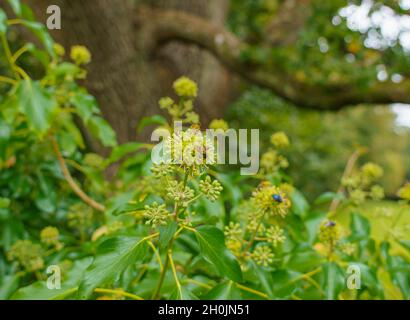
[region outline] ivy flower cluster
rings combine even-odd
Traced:
[[[167,111],[171,116],[173,121],[179,120],[186,124],[195,124],[199,123],[199,115],[193,111],[194,106],[192,101],[197,97],[198,91],[198,87],[196,83],[190,79],[186,77],[181,77],[174,82],[173,87],[176,94],[179,98],[179,102],[175,102],[171,97],[165,97],[159,100],[159,104],[160,108]]]
[[[200,126],[195,124],[200,119],[192,119],[193,109],[193,100],[197,95],[197,84],[185,76],[175,81],[174,86],[175,93],[181,100],[177,103],[169,97],[162,98],[159,103],[161,108],[167,110],[174,121],[180,121],[184,124],[191,123],[188,127],[175,130],[165,139],[163,148],[165,159],[162,163],[154,164],[151,168],[152,175],[149,182],[158,186],[164,191],[155,193],[162,198],[163,203],[159,204],[155,202],[145,206],[143,214],[147,224],[155,229],[168,223],[173,219],[182,225],[189,224],[195,213],[193,209],[197,200],[203,197],[211,201],[217,201],[223,189],[219,181],[206,174],[209,166],[216,163],[216,154],[214,146],[200,130]]]
[[[319,240],[322,245],[324,245],[324,253],[330,258],[335,251],[335,250],[339,250],[341,252],[350,256],[354,254],[356,249],[354,244],[344,241],[342,237],[343,234],[341,226],[336,221],[325,219],[321,224],[319,230]]]
[[[239,223],[231,222],[225,229],[226,245],[231,250],[241,263],[243,268],[247,268],[247,261],[252,260],[258,265],[266,268],[272,264],[274,256],[274,250],[286,241],[285,231],[280,226],[283,219],[288,213],[291,205],[289,198],[282,188],[271,184],[270,182],[264,181],[257,188],[253,193],[251,199],[245,202],[242,209],[245,216],[243,226]]]
[[[145,207],[144,216],[146,219],[146,225],[150,225],[154,228],[156,228],[162,225],[166,225],[171,214],[167,211],[165,203],[160,205],[156,202],[155,202],[150,205],[146,205]]]
[[[287,214],[291,205],[290,201],[284,192],[278,187],[271,184],[270,182],[264,181],[260,185],[252,194],[252,200],[259,212],[272,216],[279,216],[284,218]]]
[[[406,183],[405,185],[398,190],[397,195],[400,198],[409,203],[410,203],[410,183]]]
[[[207,198],[212,201],[216,201],[219,197],[221,192],[223,189],[222,185],[220,184],[218,180],[212,180],[210,176],[206,176],[206,178],[200,181],[199,184],[200,190],[205,196]]]
[[[48,226],[41,230],[40,235],[41,242],[50,247],[55,247],[56,250],[60,250],[63,246],[63,245],[59,240],[59,235],[60,237],[59,231],[56,227]]]
[[[272,146],[266,152],[262,154],[260,162],[261,168],[261,173],[265,175],[277,175],[281,169],[286,169],[289,165],[287,158],[281,154],[281,150],[287,148],[290,144],[289,139],[284,132],[277,132],[272,135],[270,139]]]
[[[40,237],[41,243],[37,244],[29,240],[18,240],[13,244],[7,253],[7,259],[10,261],[15,261],[25,272],[32,273],[36,273],[37,277],[41,277],[37,273],[45,267],[45,263],[44,259],[50,254],[62,250],[63,244],[59,240],[59,230],[51,225],[42,229],[40,233]]]
[[[7,253],[7,259],[10,261],[16,261],[25,271],[30,272],[35,272],[40,270],[44,268],[44,260],[43,258],[44,254],[44,250],[39,244],[35,244],[28,240],[19,240],[13,244],[9,251]]]
[[[342,184],[346,189],[349,197],[353,204],[357,205],[362,203],[368,198],[376,200],[380,200],[384,198],[384,192],[383,188],[375,183],[379,179],[383,176],[383,169],[378,165],[370,162],[363,165],[357,173],[355,173],[348,177],[342,179]]]
[[[167,138],[164,145],[164,154],[166,161],[165,163],[179,165],[183,172],[187,172],[193,176],[199,176],[206,170],[208,166],[216,163],[216,154],[214,146],[212,142],[198,130],[193,128],[190,128],[185,131],[177,131]]]

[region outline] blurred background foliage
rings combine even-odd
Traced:
[[[294,73],[298,79],[319,84],[330,82],[353,82],[358,86],[364,86],[374,80],[385,81],[389,79],[397,82],[410,71],[410,56],[399,40],[400,34],[385,37],[382,22],[377,16],[371,16],[376,12],[385,12],[399,20],[407,12],[402,1],[326,1],[314,0],[312,12],[295,42],[288,45],[272,48],[259,45],[260,41],[269,36],[269,23],[278,12],[282,1],[274,0],[231,0],[232,9],[228,23],[234,33],[254,43],[252,50],[243,53],[243,58],[252,63],[269,64],[274,61]],[[362,105],[334,112],[301,109],[279,98],[267,90],[253,87],[246,88],[244,93],[232,104],[228,112],[228,117],[234,127],[261,129],[263,143],[267,145],[271,131],[284,131],[290,136],[293,148],[287,153],[294,169],[291,174],[296,183],[311,199],[327,190],[335,190],[347,160],[358,146],[367,147],[369,152],[361,160],[379,162],[386,170],[382,183],[387,195],[394,196],[397,189],[410,175],[410,127],[399,126],[396,118],[403,115],[398,115],[388,106],[370,106]],[[364,10],[364,14],[373,17],[370,24],[357,25],[357,17],[352,19],[353,11],[368,7],[368,11]],[[285,33],[284,38],[290,36]]]
[[[262,148],[269,145],[270,133],[276,131],[286,132],[290,138],[293,147],[286,151],[292,167],[290,174],[299,188],[312,199],[316,197],[327,190],[336,190],[348,158],[360,146],[368,147],[368,151],[361,161],[371,161],[379,163],[385,170],[385,174],[381,182],[386,191],[387,195],[393,196],[399,187],[410,173],[410,130],[406,127],[398,127],[396,123],[396,114],[389,108],[385,106],[360,106],[335,112],[307,110],[298,108],[273,95],[269,91],[257,88],[251,88],[242,95],[229,109],[228,118],[232,127],[243,128],[260,128]]]

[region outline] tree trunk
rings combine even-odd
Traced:
[[[89,48],[93,56],[91,64],[87,66],[88,72],[87,86],[91,93],[96,96],[104,115],[117,133],[120,143],[134,139],[136,135],[135,127],[142,117],[158,113],[157,103],[160,97],[169,94],[173,82],[179,75],[187,75],[199,83],[200,89],[197,108],[205,123],[216,117],[220,117],[229,98],[229,74],[212,55],[196,47],[177,43],[170,43],[153,55],[148,55],[144,48],[144,42],[138,33],[139,23],[136,19],[135,10],[135,0],[95,0],[91,1],[77,0],[31,0],[38,19],[45,22],[47,5],[59,4],[62,14],[62,30],[53,31],[53,37],[67,48],[75,44],[83,44]],[[228,9],[227,0],[210,0],[206,1],[188,0],[145,0],[143,4],[166,9],[172,8],[187,11],[211,20],[216,24],[223,25]]]

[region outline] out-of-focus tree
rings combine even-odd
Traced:
[[[337,190],[340,179],[347,161],[352,153],[359,147],[365,147],[367,151],[360,161],[372,161],[378,163],[386,170],[381,182],[388,195],[393,195],[406,178],[406,173],[410,173],[410,166],[407,149],[410,143],[410,130],[406,128],[400,128],[396,126],[396,114],[389,108],[382,106],[371,107],[363,105],[356,108],[349,108],[337,112],[306,110],[300,109],[272,95],[269,91],[253,88],[247,92],[232,105],[229,114],[230,124],[235,127],[246,128],[260,128],[262,145],[269,146],[270,133],[277,131],[284,131],[289,135],[292,146],[288,152],[288,156],[292,169],[290,173],[296,184],[313,199],[326,190]]]
[[[222,114],[231,94],[233,73],[248,81],[268,89],[276,95],[293,102],[299,107],[336,110],[349,105],[372,103],[410,102],[409,58],[397,38],[386,36],[380,23],[380,14],[387,12],[400,20],[407,16],[399,1],[364,1],[364,11],[358,5],[363,1],[282,0],[211,0],[207,1],[187,0],[127,0],[119,2],[114,0],[96,0],[92,1],[74,0],[30,0],[40,21],[47,19],[46,7],[51,4],[60,5],[63,16],[63,27],[53,35],[66,46],[78,43],[86,44],[95,57],[89,68],[89,89],[98,97],[105,115],[117,131],[120,141],[132,139],[135,135],[135,124],[143,117],[152,113],[159,97],[170,87],[170,83],[181,73],[186,73],[200,83],[199,110],[205,121]],[[355,25],[353,18],[355,12],[361,12],[361,21],[371,20],[366,26]],[[1,6],[5,5],[6,0],[1,0]]]

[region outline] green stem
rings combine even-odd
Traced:
[[[159,299],[160,295],[160,293],[165,277],[170,261],[169,260],[169,253],[171,254],[172,252],[173,238],[172,238],[169,243],[166,250],[167,253],[166,256],[162,271],[161,272],[159,280],[156,288],[153,295],[152,294],[152,299],[155,300]]]
[[[8,42],[7,38],[5,34],[1,34],[0,36],[2,45],[8,62],[11,68],[15,74],[16,79],[20,79],[20,77],[19,73],[16,69],[16,67],[13,60],[12,55]]]

